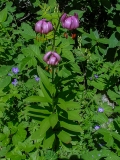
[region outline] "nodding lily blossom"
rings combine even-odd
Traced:
[[[13,67],[12,70],[13,73],[16,74],[20,71],[19,70],[17,67]]]
[[[39,20],[35,25],[35,31],[43,34],[46,34],[53,30],[53,27],[51,22],[47,22],[46,19],[41,19],[43,20]]]
[[[57,53],[53,51],[50,51],[48,52],[44,55],[43,60],[48,64],[53,66],[58,64],[61,59],[62,58],[58,55],[60,54],[57,54]]]
[[[68,14],[64,13],[61,18],[60,20],[62,24],[63,28],[65,28],[69,30],[71,30],[75,29],[79,27],[79,23],[81,23],[79,21],[78,14],[74,13],[74,16],[68,16],[66,15]]]

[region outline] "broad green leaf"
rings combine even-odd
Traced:
[[[25,99],[23,100],[26,102],[49,102],[45,97],[35,96],[31,96]]]
[[[22,60],[19,65],[21,66],[19,67],[21,71],[22,71],[27,64],[31,61],[32,57],[28,56],[30,57],[27,57],[23,59]]]
[[[111,146],[113,146],[114,142],[111,132],[109,130],[102,128],[101,128],[97,131],[100,133],[105,137],[103,137],[104,141],[108,144],[106,145],[110,147]]]
[[[61,121],[60,122],[60,126],[71,131],[78,132],[82,132],[82,128],[78,125],[69,124],[65,122]]]
[[[120,95],[113,91],[109,89],[107,92],[107,94],[112,101],[114,101],[118,98],[120,98]]]
[[[10,84],[11,81],[11,77],[9,76],[4,77],[6,78],[1,78],[0,81],[0,88],[2,89],[6,87],[6,86]]]
[[[1,11],[0,12],[0,23],[6,21],[7,17],[7,8],[5,8]]]
[[[71,61],[72,62],[76,61],[75,60],[73,54],[70,50],[64,49],[62,49],[62,56],[67,59]]]
[[[101,124],[109,122],[108,121],[108,120],[107,116],[103,113],[101,113],[103,114],[99,113],[95,115],[94,114],[93,118],[95,121]]]
[[[1,140],[5,139],[6,135],[2,133],[0,133],[0,141],[3,141]]]
[[[50,115],[49,118],[50,124],[52,128],[54,128],[58,121],[58,114],[54,114],[54,113]]]
[[[12,140],[14,145],[18,144],[20,142],[24,141],[26,137],[27,133],[25,129],[21,128],[19,128],[17,132],[13,135]]]
[[[118,155],[112,155],[112,154],[108,156],[105,160],[120,160],[120,157],[116,156]]]
[[[116,106],[114,110],[114,112],[116,112],[120,113],[120,106]]]
[[[3,131],[3,133],[7,136],[11,135],[10,134],[10,131],[8,127],[6,126],[4,126]]]
[[[78,102],[68,101],[64,101],[63,99],[59,99],[58,102],[59,103],[61,104],[58,104],[58,106],[65,110],[74,109],[80,109],[80,104]]]
[[[59,132],[59,134],[57,134],[57,137],[63,142],[67,144],[71,142],[72,139],[71,138],[68,133],[62,130],[62,131]]]
[[[109,48],[113,48],[116,47],[118,43],[118,39],[116,37],[114,32],[109,39]]]
[[[46,132],[50,127],[49,117],[45,118],[40,124],[40,135],[43,135],[45,132],[46,134]]]
[[[50,112],[46,109],[43,108],[39,106],[33,106],[35,105],[26,107],[26,110],[35,112],[45,114],[50,114]]]
[[[53,145],[55,138],[55,134],[53,133],[52,135],[47,138],[43,141],[43,148],[45,149],[49,149],[53,147]]]
[[[40,129],[35,132],[32,136],[33,139],[37,134],[38,136],[38,140],[40,137],[44,137],[43,136],[46,132],[51,126],[50,127],[49,117],[46,117],[40,124]]]
[[[40,50],[38,45],[30,45],[26,48],[23,48],[22,50],[23,54],[27,57],[31,56],[32,57],[37,57],[40,62],[43,62],[42,57],[41,53],[40,55]]]
[[[112,132],[112,135],[116,140],[120,141],[120,135],[118,133],[114,132]]]
[[[71,120],[77,121],[81,121],[80,113],[79,115],[80,110],[70,110],[72,111],[67,111],[68,115],[68,119]]]
[[[22,23],[22,27],[23,31],[21,31],[21,34],[24,38],[29,40],[30,39],[35,39],[36,37],[36,33],[35,32],[30,25],[26,23]]]
[[[49,0],[48,3],[50,5],[55,5],[56,4],[56,0]]]
[[[81,18],[83,15],[85,11],[77,10],[73,10],[69,12],[70,15],[74,15],[74,13],[77,13],[79,18]]]
[[[105,84],[99,81],[95,82],[97,81],[92,81],[91,80],[90,85],[95,87],[96,89],[100,90],[104,90]]]
[[[109,44],[109,39],[103,38],[101,38],[97,40],[99,42],[103,44]]]
[[[11,68],[11,66],[6,66],[2,65],[0,68],[0,77],[7,75],[9,71]]]

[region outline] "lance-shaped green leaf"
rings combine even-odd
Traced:
[[[71,120],[77,121],[81,121],[81,116],[80,118],[79,110],[74,110],[70,111],[67,111],[68,115],[68,119]]]
[[[116,140],[120,141],[120,135],[118,133],[114,132],[112,132],[112,135]]]
[[[7,8],[5,8],[1,11],[0,12],[0,23],[5,21],[7,18]]]
[[[23,58],[19,66],[20,70],[22,71],[27,64],[31,61],[32,57],[28,56],[29,57],[25,57],[24,60]]]
[[[78,102],[68,101],[64,101],[63,99],[59,99],[58,102],[61,103],[57,105],[64,110],[75,109],[76,109],[80,108],[80,104]]]
[[[65,122],[61,121],[60,124],[60,126],[71,131],[78,132],[82,132],[82,128],[78,125],[69,124]]]
[[[68,133],[62,130],[62,132],[61,130],[57,136],[61,141],[67,144],[71,142],[72,139],[71,138]]]
[[[9,86],[9,84],[11,81],[11,77],[10,77],[6,76],[8,77],[2,78],[0,80],[0,88],[2,89],[6,87],[8,84]]]
[[[40,86],[45,98],[50,102],[52,102],[52,100],[48,92],[40,80]]]
[[[32,134],[32,138],[35,139],[39,139],[39,138],[43,139],[45,135],[45,134],[47,131],[51,126],[50,127],[49,117],[46,117],[40,124],[40,129],[37,130],[37,131]],[[36,136],[37,136],[37,137],[36,138]]]
[[[43,142],[43,148],[45,149],[47,149],[50,148],[48,149],[52,148],[55,138],[55,134],[52,134],[50,137],[46,138]]]
[[[46,88],[46,90],[47,88],[50,93],[51,90],[51,85],[48,78],[43,70],[43,69],[38,66],[37,67],[37,71],[40,78],[42,82]]]
[[[50,115],[49,118],[50,124],[52,128],[54,128],[58,121],[58,114],[54,114],[54,113]]]
[[[50,101],[45,98],[45,97],[35,96],[31,96],[23,100],[26,102],[48,102]]]

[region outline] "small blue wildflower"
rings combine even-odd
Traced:
[[[36,77],[35,80],[38,81],[41,79],[38,77]]]
[[[98,154],[98,156],[101,156],[101,154]]]
[[[35,80],[38,81],[41,79],[36,75],[34,75]]]
[[[18,83],[17,79],[14,79],[12,83],[15,87]]]
[[[92,77],[88,78],[91,80],[92,80]]]
[[[16,74],[20,71],[19,70],[17,67],[13,67],[12,70],[13,73]]]
[[[99,126],[95,126],[94,129],[97,130],[101,127]]]
[[[94,76],[96,79],[100,77],[96,74],[94,74]]]
[[[98,112],[102,112],[100,113],[104,112],[104,109],[100,107],[98,108]]]

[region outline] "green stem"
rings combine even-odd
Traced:
[[[57,25],[55,29],[54,30],[54,35],[53,40],[52,51],[56,50],[55,49],[55,38],[56,32],[59,26],[60,22],[60,18],[59,16],[59,20]],[[55,69],[53,65],[52,68],[52,85],[54,83]],[[55,108],[54,97],[54,93],[52,96],[52,102],[53,112],[54,114]]]
[[[59,16],[59,20],[57,25],[55,29],[54,30],[54,35],[53,40],[52,51],[56,50],[55,49],[55,38],[56,32],[59,26],[60,22],[60,18]]]

